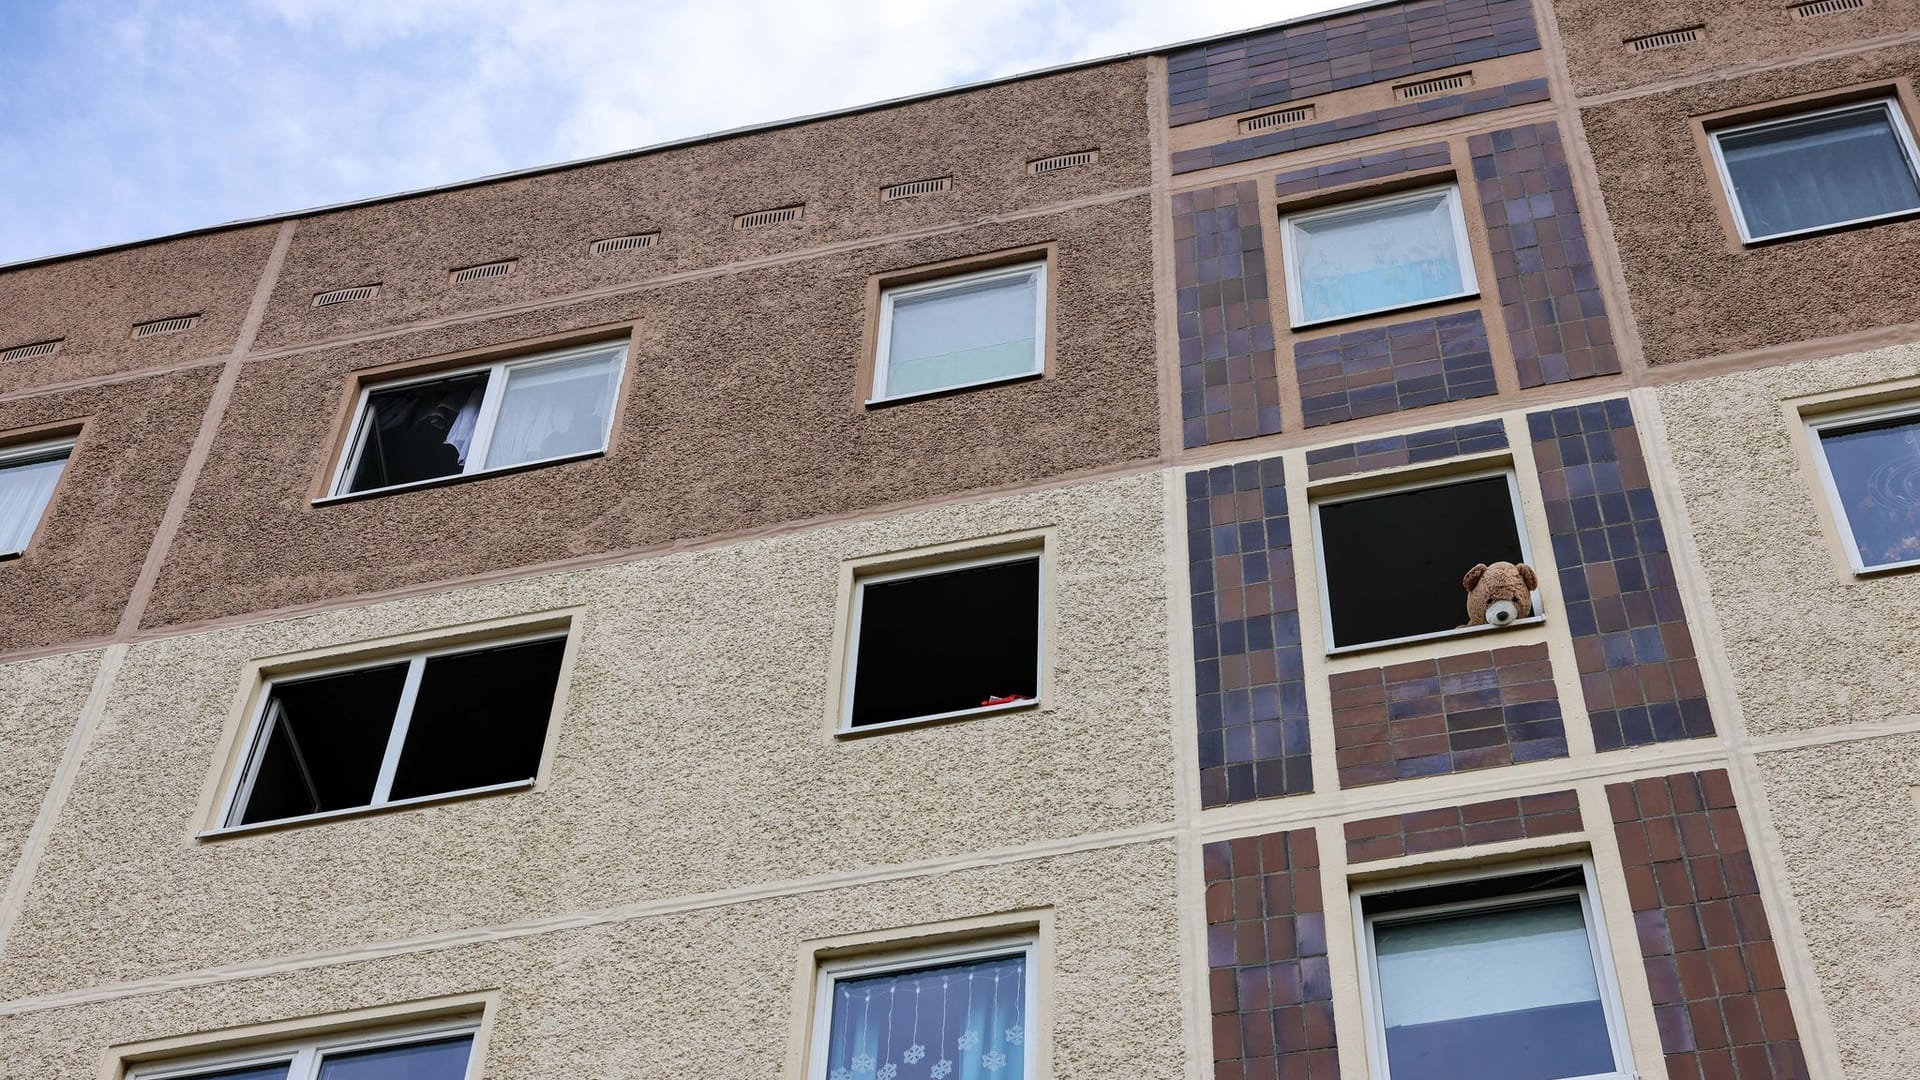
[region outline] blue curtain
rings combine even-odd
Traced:
[[[827,1070],[828,1080],[1025,1080],[1025,957],[1017,955],[837,981],[833,987]]]

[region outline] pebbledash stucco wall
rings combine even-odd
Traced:
[[[17,865],[23,845],[38,816],[92,687],[102,654],[94,650],[0,665],[0,820],[0,887],[4,887]]]
[[[1826,498],[1819,479],[1794,445],[1808,436],[1782,406],[1789,399],[1920,377],[1920,343],[1669,384],[1658,389],[1672,460],[1719,619],[1722,644],[1750,734],[1762,737],[1920,714],[1920,666],[1912,663],[1914,630],[1920,623],[1920,575],[1901,574],[1858,577],[1840,572],[1838,542],[1829,540],[1820,522]]]
[[[139,643],[129,649],[0,963],[0,1000],[373,941],[980,852],[1171,822],[1175,792],[1161,474],[1150,473],[918,511],[653,559]],[[198,842],[249,661],[304,650],[577,605],[578,659],[548,781],[540,790]],[[1052,692],[1042,708],[837,742],[828,737],[828,703],[844,560],[1043,527],[1057,531],[1050,551]]]
[[[1920,734],[1908,734],[1760,754],[1755,757],[1770,802],[1791,889],[1799,909],[1801,931],[1811,955],[1847,1080],[1909,1080],[1920,1057],[1920,1028],[1913,1023],[1920,1000],[1920,951],[1914,947],[1914,928],[1920,924],[1920,891],[1915,884],[1915,865],[1920,862]]]
[[[1051,1016],[1053,1076],[1177,1077],[1184,1074],[1179,928],[1174,889],[1175,845],[1163,839],[1096,850],[682,910],[476,942],[172,989],[150,984],[104,1000],[60,1007],[0,1005],[0,1077],[39,1080],[95,1080],[110,1046],[454,994],[498,990],[500,996],[483,1075],[491,1080],[551,1077],[638,1080],[669,1076],[698,1080],[786,1076],[789,1054],[803,1038],[795,1021],[794,985],[811,953],[806,941],[1028,909],[1051,908],[1054,960],[1042,973],[1041,1016]],[[476,868],[463,887],[499,888]],[[380,887],[374,875],[354,875],[359,891]],[[647,868],[670,874],[671,863]]]

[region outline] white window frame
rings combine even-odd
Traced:
[[[217,826],[198,834],[207,837],[277,828],[504,791],[531,788],[537,777],[401,799],[389,798],[414,711],[426,662],[435,658],[490,650],[502,647],[566,639],[568,630],[544,630],[370,658],[360,658],[322,667],[306,668],[271,677],[263,681],[243,745],[246,749],[227,788]],[[371,801],[363,805],[286,818],[242,824],[238,820],[250,800],[277,707],[273,691],[279,684],[403,664],[408,667]],[[548,732],[557,718],[551,714],[564,690],[556,683],[548,720]]]
[[[961,945],[935,946],[864,957],[829,961],[820,963],[814,991],[814,1012],[807,1072],[807,1080],[829,1080],[827,1071],[835,984],[843,979],[900,972],[1018,955],[1023,957],[1024,1003],[1023,1077],[1038,1077],[1038,940],[1031,935],[983,939]]]
[[[875,355],[872,396],[866,401],[869,405],[907,400],[1044,375],[1046,359],[1046,331],[1048,311],[1047,260],[1040,259],[886,288],[882,289]],[[937,388],[894,395],[886,392],[894,302],[967,287],[985,282],[1031,276],[1035,292],[1034,354],[1031,369],[1025,372],[991,377]]]
[[[1904,570],[1920,565],[1920,558],[1868,565],[1861,558],[1848,511],[1840,496],[1827,455],[1823,434],[1831,430],[1848,428],[1885,420],[1908,419],[1920,426],[1920,403],[1906,401],[1823,415],[1806,421],[1805,426],[1812,443],[1812,450],[1820,481],[1850,566],[1856,575],[1871,575]]]
[[[1048,569],[1046,551],[1040,546],[857,576],[854,580],[839,714],[835,736],[861,735],[898,728],[1039,707],[1045,690],[1044,667],[1047,653],[1046,616]],[[853,725],[865,588],[872,585],[981,567],[1029,560],[1037,562],[1036,591],[1036,696],[1000,704],[975,707],[858,726]]]
[[[1919,207],[1796,229],[1758,235],[1752,234],[1725,160],[1721,142],[1722,137],[1848,112],[1863,112],[1873,108],[1881,108],[1886,112],[1898,146],[1916,183],[1920,185],[1920,153],[1898,100],[1892,97],[1860,101],[1710,130],[1708,139],[1721,185],[1743,244],[1752,244],[1837,229],[1870,222],[1920,215]]]
[[[69,436],[61,438],[0,447],[0,471],[15,466],[23,466],[56,459],[68,463],[77,445],[77,438]],[[52,501],[51,495],[47,504],[42,507],[32,529],[28,530],[26,544],[17,549],[0,550],[0,557],[11,557],[24,552],[44,522]],[[56,492],[59,480],[64,479],[65,463],[61,475],[56,481]]]
[[[437,370],[419,375],[367,382],[361,387],[347,432],[347,443],[337,463],[327,495],[315,501],[315,505],[443,483],[477,475],[518,470],[606,454],[628,364],[629,342],[604,342],[506,359],[488,363]],[[482,373],[490,374],[462,471],[450,475],[354,491],[347,490],[364,450],[368,401],[372,395],[409,386]],[[511,372],[517,369],[553,365],[602,353],[615,357],[615,379],[609,395],[607,425],[598,448],[491,468],[484,467]]]
[[[482,1023],[477,1016],[366,1030],[362,1028],[240,1051],[226,1051],[133,1066],[124,1073],[125,1080],[192,1080],[207,1073],[288,1064],[288,1080],[314,1080],[326,1056],[432,1041],[464,1034],[472,1036],[464,1080],[480,1080],[478,1032]]]
[[[1616,1065],[1616,1071],[1568,1078],[1564,1080],[1634,1080],[1637,1076],[1606,927],[1597,904],[1598,890],[1594,867],[1590,858],[1533,860],[1358,888],[1352,894],[1352,915],[1360,953],[1360,982],[1372,1080],[1391,1080],[1374,934],[1375,924],[1408,921],[1439,915],[1526,907],[1543,900],[1575,895],[1580,899],[1594,971]],[[1539,892],[1437,905],[1374,915],[1366,914],[1363,902],[1369,897],[1484,879],[1578,867],[1582,871],[1583,884]]]
[[[1333,623],[1333,603],[1324,558],[1326,547],[1320,513],[1322,507],[1424,489],[1445,487],[1498,476],[1506,479],[1523,561],[1540,573],[1534,561],[1528,526],[1523,510],[1516,471],[1510,464],[1498,467],[1422,479],[1394,485],[1371,488],[1311,499],[1314,556],[1321,612],[1321,627],[1326,654],[1330,656],[1535,625],[1545,622],[1542,600],[1538,587],[1530,592],[1533,614],[1501,627],[1491,625],[1463,626],[1409,636],[1336,646]],[[1465,615],[1465,593],[1463,589],[1461,612]]]
[[[1281,228],[1290,325],[1296,328],[1338,322],[1393,311],[1415,308],[1478,296],[1479,292],[1472,247],[1469,242],[1458,183],[1439,185],[1282,215]],[[1306,319],[1301,291],[1302,278],[1298,267],[1299,241],[1295,236],[1301,224],[1398,204],[1428,201],[1436,194],[1443,194],[1451,219],[1463,289],[1453,294],[1426,298],[1402,304],[1393,304],[1316,319]]]

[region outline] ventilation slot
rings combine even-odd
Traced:
[[[1415,100],[1467,88],[1473,85],[1472,73],[1468,71],[1433,78],[1411,83],[1397,85],[1393,87],[1397,100]]]
[[[628,235],[597,240],[590,245],[590,253],[597,255],[603,255],[652,248],[657,245],[660,235],[657,231],[648,233]]]
[[[329,291],[318,294],[314,297],[313,306],[317,308],[332,306],[372,298],[377,294],[378,284]]]
[[[1240,131],[1244,133],[1258,132],[1305,122],[1313,119],[1316,109],[1311,103],[1260,115],[1244,120],[1239,125]]]
[[[1060,155],[1029,162],[1028,166],[1030,174],[1041,175],[1092,164],[1099,160],[1099,150],[1085,151]]]
[[[792,206],[737,215],[734,219],[734,229],[739,230],[748,230],[800,220],[803,214],[803,206]]]
[[[451,284],[459,284],[481,280],[503,278],[510,275],[515,265],[515,259],[469,267],[453,271],[451,277]]]
[[[62,338],[49,341],[27,344],[9,348],[0,353],[0,361],[23,360],[51,355],[59,348]]]
[[[1702,38],[1703,26],[1694,26],[1627,40],[1627,44],[1630,50],[1637,53],[1697,42]]]
[[[923,195],[947,192],[952,189],[952,180],[950,176],[892,185],[881,190],[881,202],[890,202],[908,199]]]
[[[199,316],[193,315],[161,319],[135,325],[133,335],[134,339],[139,339],[187,330],[195,325]]]
[[[1868,6],[1868,0],[1814,0],[1812,2],[1795,5],[1790,9],[1795,20],[1806,19],[1864,9]]]

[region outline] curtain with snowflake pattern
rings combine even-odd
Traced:
[[[826,1080],[1025,1080],[1026,957],[1017,954],[905,971],[841,979],[833,985]]]

